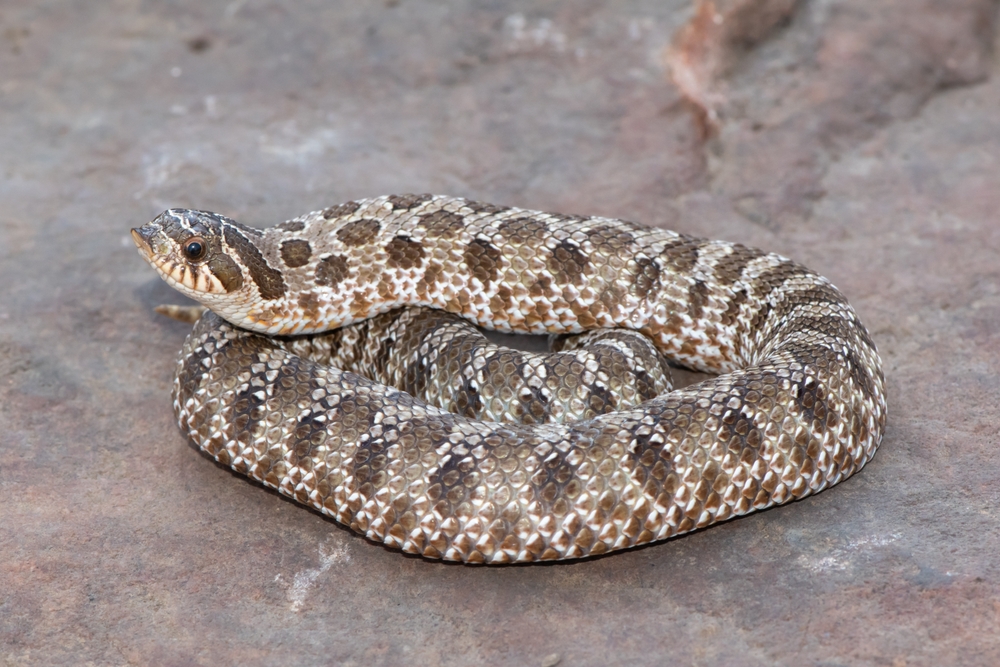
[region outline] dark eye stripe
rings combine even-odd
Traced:
[[[268,300],[280,298],[285,294],[286,288],[281,272],[270,266],[256,247],[244,236],[230,225],[224,225],[223,232],[226,243],[237,253],[249,272],[251,278],[257,286],[261,297]]]

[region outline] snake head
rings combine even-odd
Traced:
[[[187,296],[204,303],[241,290],[245,281],[242,268],[233,259],[225,243],[225,231],[227,226],[243,228],[240,224],[216,213],[183,209],[169,209],[145,225],[130,231],[141,256],[152,265],[166,282]]]

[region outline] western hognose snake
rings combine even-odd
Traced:
[[[662,539],[820,491],[858,471],[873,455],[885,429],[884,377],[874,343],[844,296],[824,278],[778,255],[607,218],[556,215],[431,195],[404,195],[349,202],[258,231],[217,214],[173,208],[132,233],[139,250],[169,284],[208,307],[184,344],[174,381],[174,407],[181,429],[213,458],[381,543],[427,557],[481,563],[506,563],[586,557]],[[453,317],[416,307],[439,309],[500,332],[570,333],[609,328],[589,351],[565,351],[562,357],[525,358],[480,341]],[[654,397],[670,385],[663,357],[682,366],[720,376]],[[401,382],[403,391],[355,374],[352,369]],[[519,375],[513,389],[491,377]],[[321,333],[370,318],[373,322]]]

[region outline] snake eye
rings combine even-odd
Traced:
[[[206,249],[206,245],[201,237],[194,237],[185,243],[183,250],[185,256],[188,260],[195,261],[199,260],[205,255]]]

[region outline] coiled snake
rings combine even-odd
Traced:
[[[873,455],[883,435],[886,414],[883,373],[875,345],[844,296],[824,278],[778,255],[607,218],[554,215],[442,196],[406,195],[347,202],[260,231],[208,212],[171,209],[132,233],[140,252],[169,284],[208,307],[183,346],[174,384],[174,407],[181,430],[213,458],[381,543],[426,557],[480,563],[506,563],[586,557],[662,539],[820,491],[858,471]],[[585,361],[534,365],[526,389],[489,389],[489,369],[506,376],[532,363],[500,359],[501,351],[460,346],[450,357],[439,349],[453,342],[448,318],[428,320],[413,307],[400,312],[420,331],[391,333],[396,319],[389,315],[363,357],[414,391],[443,386],[459,415],[428,404],[403,391],[326,364],[341,345],[356,346],[363,335],[318,334],[405,306],[439,309],[500,332],[571,333],[610,327],[642,333],[670,362],[720,376],[649,399],[655,384],[620,342],[613,354],[640,389],[619,389],[613,375]],[[579,421],[553,423],[543,414],[557,394],[589,412]],[[498,405],[500,413],[523,423],[478,420],[483,404]],[[548,382],[554,375],[569,377],[569,389]]]

